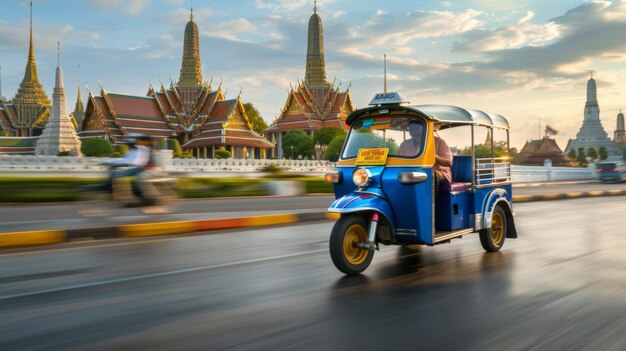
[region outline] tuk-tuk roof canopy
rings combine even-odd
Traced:
[[[479,110],[469,109],[447,105],[384,105],[365,108],[355,111],[348,116],[346,123],[349,125],[361,116],[368,115],[374,111],[396,111],[415,112],[431,120],[442,123],[442,128],[447,128],[462,125],[476,125],[494,128],[509,129],[509,124],[506,118],[500,115],[494,114],[489,114]]]

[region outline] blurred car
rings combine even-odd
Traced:
[[[597,172],[599,180],[603,182],[615,182],[626,181],[626,165],[622,162],[603,162],[597,164]]]

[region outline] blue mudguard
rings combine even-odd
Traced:
[[[370,211],[377,212],[386,217],[390,224],[390,228],[395,228],[395,221],[391,207],[386,199],[381,196],[370,193],[365,193],[355,192],[346,195],[334,201],[328,209],[328,212],[338,213],[342,214],[349,213],[353,213]]]

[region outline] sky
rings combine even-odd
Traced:
[[[563,150],[569,138],[574,138],[582,124],[587,82],[591,70],[597,82],[602,124],[612,139],[619,110],[626,107],[626,1],[528,0],[480,0],[446,1],[401,0],[387,1],[361,0],[318,0],[318,12],[323,22],[327,78],[344,89],[349,86],[355,107],[366,107],[372,96],[383,88],[383,54],[387,54],[388,90],[402,92],[414,104],[446,104],[478,109],[503,115],[511,121],[511,145],[521,149],[526,140],[538,138],[546,123],[558,131],[556,139]],[[191,5],[199,31],[203,78],[217,86],[221,80],[229,98],[235,98],[241,89],[243,102],[252,102],[269,124],[277,117],[284,105],[290,85],[304,77],[308,20],[313,11],[313,0],[236,0],[224,1],[154,0],[34,0],[33,5],[35,52],[39,76],[48,94],[52,93],[57,62],[56,43],[61,40],[61,57],[69,109],[73,110],[77,89],[77,67],[80,63],[81,94],[86,98],[86,86],[99,95],[99,81],[107,91],[145,96],[149,84],[169,83],[178,79],[182,56],[183,33]],[[0,6],[0,66],[2,70],[2,95],[13,98],[23,77],[28,51],[28,0],[4,0]]]

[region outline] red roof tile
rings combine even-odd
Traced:
[[[161,113],[154,98],[150,97],[141,97],[122,95],[109,93],[107,94],[112,107],[117,114],[124,115],[161,117]]]
[[[229,115],[232,111],[238,101],[233,99],[234,100],[222,100],[217,102],[211,112],[209,121],[226,121]]]

